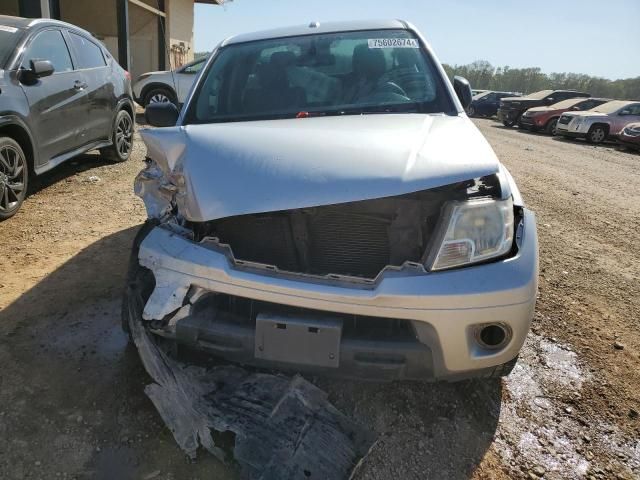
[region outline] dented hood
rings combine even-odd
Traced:
[[[141,130],[141,134],[148,148],[148,155],[179,188],[175,198],[181,214],[189,221],[206,221],[229,216],[316,206],[405,194],[499,172],[499,163],[491,148],[472,122],[465,116],[406,114],[367,115],[224,123]]]

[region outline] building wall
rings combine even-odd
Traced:
[[[167,31],[169,39],[170,60],[170,64],[173,69],[193,60],[193,37],[194,15],[194,0],[166,0],[167,23]]]
[[[0,14],[4,15],[15,16],[19,16],[19,5],[18,0],[0,0]]]
[[[59,0],[60,20],[74,24],[90,32],[104,43],[115,59],[119,61],[118,48],[118,29],[116,11],[116,0]],[[157,70],[159,63],[159,57],[164,46],[160,41],[158,29],[158,16],[133,3],[129,3],[129,16],[130,56],[129,69],[133,77],[150,70]],[[166,68],[176,68],[194,59],[193,39],[194,17],[194,0],[164,0],[166,19],[165,23],[166,35],[168,39],[168,55],[164,55]],[[0,14],[11,15],[19,15],[19,0],[0,0]],[[140,0],[156,9],[162,3],[157,0]],[[48,6],[48,0],[32,0],[32,2]]]
[[[78,26],[88,31],[98,38],[102,39],[105,37],[118,37],[115,2],[111,2],[102,0],[84,0],[80,2],[76,0],[59,0],[61,20]]]
[[[158,16],[153,13],[131,3],[129,9],[130,56],[130,66],[129,70],[134,79],[143,73],[158,70],[159,47],[158,24]]]

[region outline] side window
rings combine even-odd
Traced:
[[[69,33],[70,39],[77,57],[78,63],[77,69],[86,69],[106,66],[106,63],[101,48],[93,42],[80,35],[70,32]]]
[[[205,60],[206,59],[203,59],[184,68],[180,73],[191,74],[195,74],[199,72],[202,68],[204,66]]]
[[[73,67],[68,48],[60,30],[48,30],[38,34],[29,45],[24,55],[22,63],[22,68],[30,68],[30,61],[37,59],[50,61],[54,68],[54,73],[72,71]]]
[[[631,115],[636,115],[636,116],[640,115],[640,104],[634,104],[629,107],[631,111]]]
[[[595,106],[596,104],[596,102],[592,100],[588,100],[578,104],[578,109],[582,111],[589,110]]]

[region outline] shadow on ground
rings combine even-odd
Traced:
[[[148,477],[161,479],[206,478],[227,479],[237,478],[236,471],[203,452],[195,465],[188,462],[143,391],[149,379],[141,365],[137,353],[120,329],[120,301],[129,251],[137,228],[130,228],[103,238],[81,251],[0,313],[0,362],[4,367],[0,374],[0,478],[59,478],[133,479]],[[491,445],[500,412],[501,385],[499,381],[446,384],[377,384],[315,379],[315,383],[329,393],[330,399],[342,412],[357,419],[379,434],[379,439],[356,478],[469,478]]]
[[[165,427],[142,389],[149,381],[134,348],[130,346],[120,327],[121,296],[129,251],[137,228],[130,228],[103,238],[80,252],[0,312],[0,362],[4,367],[0,373],[0,478],[140,479],[158,472],[153,478],[164,479],[203,478],[236,479],[235,471],[222,465],[210,455],[202,455],[197,464],[190,464],[176,445],[170,432]]]
[[[78,156],[63,163],[50,171],[36,177],[30,176],[29,185],[27,196],[32,195],[46,189],[51,186],[75,175],[100,167],[112,164],[96,151],[92,151]]]

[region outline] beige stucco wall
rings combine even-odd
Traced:
[[[170,60],[172,68],[179,66],[192,60],[194,55],[193,46],[194,6],[194,0],[166,0],[167,23],[167,33],[170,40]]]
[[[84,0],[80,2],[76,0],[60,0],[60,7],[61,19],[66,22],[76,25],[88,31],[103,42],[115,59],[118,60],[117,23],[115,7],[112,4],[103,0]]]
[[[158,70],[158,58],[159,54],[158,47],[158,16],[155,14],[131,3],[129,9],[130,58],[130,70],[131,74],[134,79],[143,73]]]

